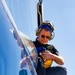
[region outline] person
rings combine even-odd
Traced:
[[[33,41],[33,42],[36,47],[36,49],[38,53],[38,64],[36,69],[37,75],[67,75],[67,71],[65,67],[61,66],[51,66],[51,65],[47,67],[44,66],[44,57],[46,61],[48,60],[52,60],[52,62],[55,62],[59,65],[64,65],[64,60],[60,54],[59,55],[59,51],[52,45],[47,43],[49,42],[49,41],[53,39],[54,35],[54,27],[52,22],[47,21],[42,23],[41,24],[36,31],[36,35],[37,37],[35,41]]]
[[[44,22],[43,21],[36,31],[36,36],[37,36],[35,41],[33,41],[34,44],[36,48],[38,55],[38,63],[36,69],[35,67],[37,74],[38,75],[67,75],[67,69],[63,66],[52,66],[52,63],[55,62],[59,65],[64,65],[64,60],[57,49],[54,47],[55,46],[47,43],[54,38],[54,30],[53,23],[48,21]],[[25,55],[24,50],[21,50],[21,58],[20,65],[22,69],[24,67],[26,63],[25,62],[26,59],[24,57]],[[13,34],[19,45],[20,46],[23,48],[23,46],[19,38],[18,39],[15,32],[15,30]],[[24,73],[25,74],[26,73],[27,74],[26,70],[21,70],[19,74],[20,75]]]

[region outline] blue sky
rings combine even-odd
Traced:
[[[52,44],[57,48],[64,59],[65,63],[64,65],[67,69],[68,73],[67,75],[74,75],[75,63],[74,64],[75,60],[75,56],[74,58],[75,52],[74,54],[75,50],[75,0],[43,0],[43,14],[44,18],[43,16],[44,20],[43,18],[44,22],[46,20],[52,21],[54,25],[55,29],[55,36],[53,40],[48,43],[51,43]],[[17,0],[6,0],[6,2],[9,8],[16,23],[18,28],[27,35],[30,36],[28,37],[32,39],[30,40],[34,40],[36,38],[35,33],[35,31],[37,27],[37,21],[36,6],[36,2],[37,4],[38,0],[31,0],[33,1],[29,0],[22,1],[20,0],[21,1]],[[54,65],[56,65],[55,63]]]
[[[43,8],[44,12],[44,19],[47,20],[47,19],[52,21],[54,23],[55,31],[55,37],[51,43],[54,44],[59,51],[60,53],[63,57],[65,61],[65,65],[68,71],[68,75],[74,75],[74,67],[75,69],[74,65],[75,67],[74,61],[75,63],[74,51],[75,53],[75,38],[74,40],[75,36],[75,13],[74,15],[75,11],[75,7],[74,9],[75,5],[75,0],[68,0],[70,1],[66,0],[57,0],[59,1],[51,0],[53,1],[49,0],[44,0],[44,6],[43,4],[44,10]]]

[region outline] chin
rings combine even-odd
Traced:
[[[41,42],[41,44],[46,44],[46,42]]]

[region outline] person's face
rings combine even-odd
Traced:
[[[43,29],[42,29],[39,34],[38,36],[38,40],[41,44],[45,44],[49,41],[50,35],[51,34],[49,30]]]

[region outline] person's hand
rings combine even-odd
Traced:
[[[48,60],[52,60],[56,62],[57,64],[62,65],[64,64],[64,62],[63,58],[59,55],[58,56],[54,54],[53,54],[47,50],[41,54],[44,58],[45,57],[46,62]]]
[[[46,50],[45,52],[41,53],[41,55],[44,61],[44,68],[49,68],[52,64],[53,60],[52,59],[52,53]]]
[[[42,53],[41,52],[41,56],[45,58],[47,60],[53,60],[53,55],[50,51],[46,50]]]

